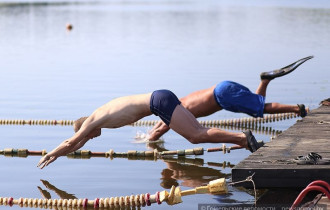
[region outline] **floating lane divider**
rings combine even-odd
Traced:
[[[228,125],[218,126],[212,126],[214,127],[235,131],[247,130],[248,129],[255,133],[260,134],[274,136],[276,136],[282,133],[284,131],[278,130],[276,130],[271,127],[263,126],[259,125],[238,125],[232,126]]]
[[[204,126],[247,126],[255,125],[272,122],[276,121],[280,121],[284,120],[298,117],[298,115],[294,113],[282,113],[278,114],[268,114],[261,118],[255,118],[251,117],[247,118],[242,118],[222,120],[199,120],[199,123]],[[75,120],[25,120],[21,119],[21,120],[0,119],[0,125],[55,125],[68,126],[72,126]],[[133,126],[153,126],[161,120],[140,120],[130,125]]]
[[[246,149],[238,145],[230,146],[232,147],[227,147],[223,143],[222,147],[210,148],[205,150],[205,149],[201,147],[192,149],[178,150],[166,151],[158,152],[157,148],[152,151],[142,151],[130,150],[127,152],[114,152],[113,148],[106,152],[92,152],[89,150],[78,150],[74,152],[65,155],[69,158],[75,158],[88,159],[91,157],[104,157],[112,159],[115,158],[122,158],[135,159],[149,157],[155,159],[164,157],[169,156],[178,155],[176,156],[203,155],[204,151],[211,152],[216,152],[221,151],[225,154],[226,153],[230,153],[231,150]],[[0,150],[0,154],[9,157],[17,157],[38,156],[43,156],[47,154],[47,150],[37,151],[31,151],[27,149],[19,149],[7,148],[3,150]],[[258,144],[263,145],[263,141],[259,141]]]
[[[228,188],[225,180],[226,179],[223,178],[210,181],[208,185],[204,186],[197,187],[189,190],[181,191],[180,187],[172,186],[169,193],[165,190],[154,194],[150,194],[148,193],[135,195],[115,197],[101,198],[97,198],[93,200],[86,199],[49,199],[27,198],[23,198],[15,199],[11,197],[0,197],[0,205],[10,206],[17,205],[21,207],[42,208],[50,208],[50,209],[58,207],[59,208],[92,208],[96,209],[101,208],[107,208],[112,207],[116,208],[150,206],[155,203],[160,204],[165,202],[169,205],[173,205],[178,204],[182,202],[182,197],[197,194],[203,194],[207,193],[216,194],[228,194]]]
[[[15,120],[7,119],[0,119],[0,125],[55,125],[68,126],[72,126],[74,122],[74,120],[27,120],[19,119]]]
[[[263,116],[265,117],[261,118],[255,118],[251,117],[243,118],[232,119],[222,120],[200,120],[198,121],[201,125],[206,126],[234,126],[232,127],[248,126],[257,125],[272,122],[285,120],[295,118],[299,116],[295,113],[280,113],[278,114],[268,114]],[[132,126],[152,126],[158,123],[161,120],[149,120],[143,121],[145,120],[140,120],[132,124]]]
[[[233,168],[235,165],[225,161],[221,163],[219,162],[210,162],[204,163],[204,159],[198,158],[188,158],[185,156],[179,156],[176,158],[172,155],[164,155],[160,157],[159,152],[155,158],[154,155],[154,151],[148,151],[147,155],[150,154],[150,156],[129,156],[128,153],[114,153],[111,159],[116,158],[126,158],[129,160],[140,160],[153,161],[162,160],[166,162],[171,162],[181,164],[199,166],[204,166],[205,164],[209,166],[225,168]],[[38,151],[30,151],[26,149],[16,149],[8,148],[0,151],[0,155],[4,155],[6,157],[16,157],[25,158],[29,156],[43,156],[47,154],[46,150]],[[69,154],[68,153],[67,158],[72,159],[89,159],[93,157],[98,157],[109,158],[111,153],[97,152],[92,152],[88,150],[79,150]],[[213,152],[221,150],[223,148],[213,148],[207,150],[213,150]]]
[[[275,130],[270,127],[261,126],[261,124],[252,123],[251,119],[255,118],[241,118],[243,119],[223,120],[198,121],[204,126],[211,126],[230,130],[234,130],[249,129],[259,134],[270,135],[277,135],[283,132],[280,130]],[[0,125],[27,125],[34,126],[32,125],[51,126],[58,126],[56,125],[65,126],[71,126],[74,124],[74,120],[6,120],[0,119]],[[160,120],[148,121],[143,121],[142,120],[130,125],[135,127],[140,126],[151,126],[156,124]],[[265,122],[270,122],[270,120],[265,120]],[[286,117],[285,119],[291,119]],[[259,119],[264,119],[263,117]]]

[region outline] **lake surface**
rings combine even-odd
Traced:
[[[329,97],[330,5],[328,1],[295,0],[289,1],[231,0],[191,0],[167,1],[163,0],[99,1],[1,1],[0,6],[0,119],[63,119],[72,120],[91,114],[93,110],[116,97],[149,92],[163,88],[170,89],[180,97],[196,90],[207,88],[223,80],[232,80],[243,84],[253,90],[258,86],[260,72],[277,69],[309,55],[316,56],[289,75],[272,81],[267,91],[267,101],[292,104],[303,103],[312,109],[316,108],[321,100]],[[1,180],[0,197],[15,197],[42,198],[41,192],[52,198],[95,198],[157,192],[168,189],[174,184],[186,189],[206,184],[211,180],[223,177],[230,179],[231,167],[212,166],[207,162],[236,164],[249,155],[249,151],[234,151],[229,154],[213,153],[191,158],[201,158],[205,165],[193,165],[161,161],[137,161],[122,159],[93,158],[85,160],[62,157],[42,171],[36,167],[40,157],[16,158],[0,157],[1,171],[0,176]],[[31,150],[51,150],[74,133],[71,126],[24,126],[0,125],[0,150],[7,148],[25,148]],[[104,130],[102,136],[87,143],[83,149],[102,152],[112,149],[116,152],[125,152],[129,150],[152,150],[156,145],[136,144],[133,139],[138,132],[146,132],[148,128],[127,126],[116,130]],[[254,202],[254,197],[245,191],[230,186],[228,195],[217,196],[209,195],[198,195],[183,197],[183,203],[170,207],[166,203],[142,209],[197,209],[199,203],[212,203],[230,205]],[[156,146],[169,150],[221,146],[209,144],[193,145],[174,132],[169,132],[164,137],[165,143]],[[296,119],[265,124],[269,129],[283,131],[293,124]],[[202,119],[226,119],[248,116],[222,111]],[[270,140],[270,136],[258,132],[255,137],[266,142]],[[73,24],[73,30],[66,31],[66,23]],[[153,115],[145,119],[158,119]]]

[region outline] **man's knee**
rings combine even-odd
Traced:
[[[200,143],[198,139],[196,138],[189,138],[187,139],[190,143],[195,144],[196,144]]]
[[[201,138],[197,136],[190,136],[192,137],[188,137],[187,139],[190,143],[195,144],[197,144],[202,143]]]

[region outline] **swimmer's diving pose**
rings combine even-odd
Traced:
[[[59,157],[79,149],[89,140],[101,135],[101,128],[116,128],[131,124],[144,117],[154,114],[160,117],[165,124],[192,143],[230,143],[237,144],[248,149],[252,152],[256,151],[259,147],[257,141],[249,130],[242,133],[234,133],[225,131],[215,128],[206,128],[201,126],[193,115],[185,108],[181,104],[175,94],[168,90],[157,90],[152,93],[122,97],[114,99],[97,109],[88,117],[81,118],[75,121],[74,128],[76,132],[72,137],[64,141],[56,148],[40,159],[38,167],[43,168],[53,162]]]
[[[265,112],[269,113],[280,112],[295,112],[305,117],[307,111],[303,105],[295,106],[291,108],[278,108],[279,104],[265,104],[265,96],[266,88],[270,80],[291,72],[301,64],[312,57],[307,57],[279,70],[262,73],[261,76],[262,81],[256,95],[252,93],[246,88],[236,83],[228,82],[221,83],[217,86],[205,91],[206,94],[211,91],[212,95],[203,94],[200,96],[206,97],[190,101],[198,103],[182,104],[174,93],[168,90],[157,90],[151,93],[121,97],[111,101],[97,109],[88,117],[84,117],[75,121],[74,126],[75,134],[46,155],[41,158],[37,166],[43,168],[53,162],[59,157],[79,149],[89,140],[101,135],[101,128],[117,128],[134,123],[144,117],[154,114],[160,117],[167,129],[171,128],[189,141],[194,144],[201,143],[230,143],[237,144],[254,152],[259,149],[260,146],[250,130],[240,133],[235,133],[222,130],[215,128],[206,128],[200,125],[193,114],[196,114],[196,109],[200,108],[199,115],[206,115],[222,109],[222,108],[237,112],[243,112],[251,115],[255,117],[260,117]],[[193,94],[191,98],[199,96],[197,94]]]
[[[314,56],[309,56],[280,69],[268,72],[261,73],[260,77],[261,81],[254,95],[247,87],[231,81],[225,81],[206,89],[194,92],[180,99],[182,106],[189,110],[196,118],[210,115],[223,109],[234,112],[238,112],[245,113],[254,117],[263,117],[263,113],[285,113],[294,112],[304,118],[309,111],[303,104],[293,105],[289,105],[277,103],[265,103],[266,92],[268,85],[272,79],[285,75],[293,71],[300,65]],[[171,128],[161,121],[159,121],[149,133],[148,138],[150,140],[157,140]]]

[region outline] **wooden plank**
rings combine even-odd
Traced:
[[[325,196],[324,195],[318,203],[319,204],[325,205],[326,207],[326,209],[330,209],[330,200]]]
[[[263,147],[235,166],[232,170],[232,178],[233,182],[243,180],[248,176],[254,174],[253,179],[258,188],[287,187],[297,188],[300,187],[304,187],[314,180],[320,179],[330,183],[330,165],[298,165],[291,160],[300,155],[306,155],[311,152],[317,152],[324,158],[330,158],[330,106],[322,106],[317,109],[313,110],[308,116],[299,121],[270,142],[266,143],[264,147]],[[242,186],[248,187],[252,187],[251,183],[243,183]]]

